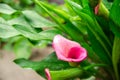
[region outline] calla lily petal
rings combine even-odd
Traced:
[[[58,59],[70,62],[79,62],[83,60],[87,57],[87,51],[81,46],[80,45],[80,44],[74,41],[69,40],[65,38],[60,35],[56,35],[53,40],[53,47],[55,51],[58,58]]]
[[[95,8],[94,10],[96,15],[98,14],[99,8],[100,5],[98,4]]]
[[[45,71],[45,75],[46,73],[47,80],[51,80],[51,78],[50,74],[49,69],[46,68]]]

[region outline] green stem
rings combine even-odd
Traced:
[[[116,36],[115,36],[113,48],[112,54],[112,58],[113,66],[116,78],[116,80],[120,80],[118,69],[118,64],[120,57],[120,38]]]
[[[70,69],[63,70],[55,71],[50,71],[51,80],[69,80],[70,78],[79,77],[77,76],[82,76],[83,72],[83,70],[78,68],[72,68]]]

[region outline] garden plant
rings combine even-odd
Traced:
[[[0,41],[3,48],[9,50],[13,50],[16,56],[15,63],[23,68],[28,69],[32,69],[34,70],[43,77],[48,80],[78,80],[76,79],[85,80],[120,80],[120,0],[64,0],[64,3],[60,5],[54,3],[50,3],[46,0],[21,0],[17,2],[17,0],[3,0],[0,4]],[[34,61],[28,60],[31,54],[32,48],[36,47],[38,48],[50,44],[54,51],[54,52],[50,54],[42,60],[38,61]],[[16,1],[14,6],[12,1]]]

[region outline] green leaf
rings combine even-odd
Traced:
[[[26,19],[30,25],[31,24],[33,27],[38,28],[51,27],[55,27],[56,25],[57,24],[53,23],[50,21],[41,16],[37,13],[34,11],[26,10],[22,12],[23,14],[26,18]]]
[[[108,8],[106,9],[111,9],[112,4],[113,3],[108,1],[108,0],[102,0],[103,4],[106,4],[104,5]]]
[[[120,7],[120,0],[114,0],[112,7],[110,11],[110,17],[114,23],[120,27],[120,18],[117,17],[120,17],[120,9],[119,11]]]
[[[86,24],[80,19],[81,20],[77,19],[79,20],[74,20],[81,17],[77,16],[76,17],[72,17],[70,20],[73,25],[84,35],[87,35],[87,31]]]
[[[70,18],[70,14],[66,14],[68,13],[64,11],[59,9],[55,8],[55,6],[52,6],[42,1],[35,0],[35,1],[39,6],[41,4],[42,5],[48,10],[49,10],[55,13],[62,18],[66,19],[65,20]],[[41,8],[42,8],[42,7],[41,6]]]
[[[0,18],[0,24],[3,23],[5,24],[6,22],[1,16]]]
[[[16,10],[12,8],[8,5],[3,3],[0,3],[0,13],[11,15],[12,14],[15,12],[16,12]]]
[[[5,40],[5,44],[6,43],[3,48],[5,49],[3,50],[12,51],[13,51],[13,43],[14,45],[16,41],[17,42],[21,37],[22,39],[22,36],[14,36],[16,37],[12,37],[8,39],[2,39]]]
[[[82,18],[85,23],[86,23],[89,34],[88,34],[90,38],[89,38],[92,44],[92,47],[94,47],[94,49],[93,49],[99,57],[101,57],[101,60],[103,60],[104,63],[104,60],[102,58],[103,55],[105,57],[106,61],[105,63],[110,64],[112,63],[110,61],[111,57],[109,49],[111,47],[111,43],[110,42],[107,38],[107,37],[104,33],[100,26],[99,25],[96,21],[94,17],[91,12],[90,12],[88,7],[90,6],[86,5],[85,8],[84,10],[84,8],[82,9],[76,6],[77,5],[78,5],[80,5],[76,3],[76,5],[73,5],[72,4],[73,2],[69,0],[66,0],[67,2],[73,9],[78,15],[78,17],[79,15],[81,19]],[[100,51],[98,51],[97,52],[98,49],[101,50],[100,49],[103,51],[102,55]],[[96,46],[100,47],[97,49],[95,48],[98,47]],[[94,38],[95,42],[93,40]],[[87,7],[87,11],[86,10]],[[84,12],[85,10],[86,12]],[[100,56],[101,54],[102,56]]]
[[[16,36],[20,34],[16,29],[7,23],[4,19],[0,18],[0,38],[8,38]]]
[[[92,60],[93,58],[94,60],[93,55],[95,56],[97,54],[94,54],[94,53],[89,45],[86,43],[85,42],[83,39],[83,36],[82,36],[80,31],[82,30],[79,31],[78,28],[79,26],[80,28],[80,25],[77,27],[72,24],[71,22],[73,22],[72,20],[70,23],[68,16],[67,17],[61,13],[58,14],[58,11],[56,9],[52,10],[53,8],[50,7],[45,4],[40,2],[39,4],[39,1],[36,0],[36,3],[47,12],[54,21],[58,24],[60,28],[62,28],[65,32],[67,34],[74,40],[78,42],[87,49]],[[47,10],[51,10],[55,13],[60,16],[64,19],[66,20],[64,24],[61,24],[58,19],[55,19],[57,18],[53,16],[50,11]],[[76,7],[81,9],[81,6],[77,5],[78,6]],[[98,58],[95,60],[98,61]],[[64,16],[61,16],[62,15]]]
[[[110,21],[109,26],[110,24],[110,28],[115,35],[119,37],[120,37],[120,27],[117,25],[112,21]]]
[[[110,17],[111,21],[110,19],[110,25],[111,29],[115,35],[118,35],[116,36],[120,37],[120,18],[117,17],[120,17],[119,13],[120,15],[120,9],[119,11],[120,7],[120,0],[114,0],[112,7],[110,11]]]
[[[86,43],[85,42],[81,44],[88,52],[88,57],[94,62],[98,62],[99,63],[103,61],[99,58],[99,57],[95,52],[92,47],[93,46],[90,46]]]
[[[83,42],[83,37],[81,36],[81,32],[71,23],[69,19],[70,17],[70,15],[66,15],[67,13],[61,10],[52,8],[52,6],[50,6],[40,1],[36,0],[35,1],[42,9],[46,11],[49,15],[59,26],[57,27],[60,31],[61,30],[67,34],[74,40],[78,42],[81,42],[81,39]],[[60,23],[60,21],[54,16],[53,16],[50,11],[53,11],[54,13],[66,21],[65,22],[64,24]],[[47,10],[51,10],[49,11]],[[78,36],[80,37],[77,37]]]
[[[106,63],[111,65],[111,61],[110,58],[109,58],[101,44],[99,43],[97,39],[91,31],[91,30],[88,29],[88,32],[89,36],[88,36],[90,41],[92,45],[91,45],[93,49],[96,53],[97,55],[103,63]]]
[[[25,59],[18,59],[14,60],[14,62],[24,68],[31,68],[37,72],[44,77],[45,77],[45,73],[44,72],[45,68],[49,68],[51,70],[60,70],[70,68],[69,64],[66,62],[58,60],[55,53],[50,54],[49,56],[42,60],[37,62],[30,61]]]
[[[14,18],[7,21],[10,25],[15,25],[16,24],[26,26],[30,26],[30,25],[26,20],[24,16],[19,16],[21,17]]]
[[[53,37],[58,34],[61,34],[61,32],[57,30],[54,29],[50,30],[46,30],[39,33],[38,33],[35,31],[30,29],[30,27],[26,26],[18,25],[14,25],[14,28],[20,32],[21,34],[27,38],[31,39],[32,40],[48,40],[52,41]]]
[[[84,73],[82,68],[71,68],[69,69],[56,71],[50,71],[51,79],[52,80],[74,80],[72,79],[80,76],[82,76],[83,73],[84,75]]]
[[[120,60],[120,44],[119,46],[120,42],[120,38],[116,36],[115,35],[114,43],[113,47],[112,56],[113,65],[116,77],[116,80],[119,80],[120,79],[119,74],[120,76],[118,69],[118,64]]]
[[[32,52],[32,46],[30,42],[25,38],[23,38],[19,40],[15,43],[14,48],[14,52],[16,56],[16,58],[23,58],[28,59],[30,56]]]
[[[9,24],[14,26],[15,25],[19,25],[23,26],[27,28],[32,32],[35,32],[34,28],[32,28],[28,22],[26,20],[24,16],[20,16],[20,17],[15,18],[7,21]]]
[[[51,29],[49,30],[45,30],[39,33],[39,36],[42,37],[43,37],[43,39],[51,40],[52,41],[55,35],[60,34],[62,34],[61,31],[55,29]]]
[[[39,40],[39,35],[37,34],[38,33],[32,30],[31,29],[30,27],[26,26],[18,25],[14,25],[14,28],[20,32],[21,34],[27,38],[34,40]]]

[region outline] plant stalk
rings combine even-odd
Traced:
[[[115,36],[113,48],[112,54],[112,58],[113,66],[115,74],[116,80],[120,80],[118,68],[118,64],[120,57],[120,38],[116,36]]]

